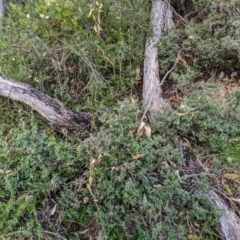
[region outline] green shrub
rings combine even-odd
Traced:
[[[81,200],[90,193],[80,187],[88,177],[86,169],[89,156],[88,150],[79,142],[71,144],[64,140],[57,141],[52,134],[48,135],[44,132],[40,132],[34,127],[30,130],[21,127],[22,131],[17,128],[13,129],[4,137],[2,128],[0,143],[1,147],[0,156],[1,181],[0,188],[1,195],[0,226],[1,235],[14,233],[22,235],[30,236],[34,235],[43,236],[44,231],[58,232],[60,228],[61,233],[65,234],[65,229],[72,228],[76,225],[80,229],[84,229],[87,225],[90,218],[91,206],[86,207]],[[58,216],[61,221],[56,223]],[[71,230],[67,233],[71,235]]]
[[[49,1],[40,0],[36,1],[29,0],[23,5],[12,2],[7,7],[7,15],[2,21],[0,41],[0,46],[2,50],[0,58],[0,74],[27,83],[40,89],[66,103],[70,106],[78,104],[91,106],[96,105],[113,105],[114,97],[124,95],[136,85],[135,69],[139,67],[143,58],[143,43],[148,23],[148,3],[143,0],[131,2],[127,1],[119,2],[108,0],[101,1],[102,7],[100,14],[100,26],[102,30],[97,35],[94,29],[96,22],[94,13],[90,14],[91,7],[86,0],[75,0],[67,1],[63,0]]]
[[[74,233],[85,230],[94,221],[102,226],[97,233],[99,238],[106,239],[157,239],[164,236],[170,239],[185,239],[192,230],[188,229],[187,224],[190,221],[196,222],[201,230],[203,236],[214,236],[214,233],[209,233],[209,229],[213,228],[218,218],[218,214],[207,199],[198,192],[188,192],[183,180],[178,174],[178,167],[185,163],[180,156],[180,152],[173,141],[173,135],[185,129],[184,124],[192,122],[186,119],[179,119],[179,125],[173,120],[172,114],[160,120],[152,130],[154,130],[151,139],[145,135],[139,137],[137,133],[141,111],[138,105],[123,101],[120,106],[111,110],[105,110],[100,119],[102,126],[97,136],[89,139],[84,143],[78,140],[69,141],[58,139],[50,132],[39,131],[33,124],[30,130],[21,125],[9,131],[3,129],[0,140],[1,150],[0,156],[1,182],[1,209],[0,214],[1,220],[0,231],[4,235],[17,233],[24,236],[33,236],[46,237],[47,232],[55,233],[75,239]],[[171,131],[165,131],[168,124]],[[213,132],[219,130],[212,127]],[[213,141],[210,137],[209,143]],[[204,126],[199,124],[199,128]]]
[[[168,129],[168,133],[172,133],[174,136],[176,130],[179,135],[188,139],[190,143],[197,147],[198,151],[203,151],[205,154],[209,152],[214,153],[220,153],[230,139],[239,136],[240,132],[238,123],[239,121],[239,106],[237,98],[233,95],[226,96],[226,98],[219,101],[216,96],[218,89],[219,91],[218,85],[210,84],[205,84],[203,89],[200,83],[188,96],[186,100],[177,111],[171,111],[169,115],[162,117],[168,119],[162,129]],[[159,129],[159,126],[155,126]]]
[[[203,80],[207,80],[211,77],[215,76],[216,80],[220,80],[225,76],[230,76],[233,72],[238,71],[240,62],[239,24],[240,20],[237,8],[239,2],[235,0],[227,1],[214,1],[190,1],[186,4],[185,15],[188,15],[187,19],[189,21],[182,26],[183,20],[178,17],[177,46],[183,49],[179,63],[178,68],[172,76],[172,79],[184,93],[189,89],[193,82],[198,82]],[[165,44],[160,46],[164,49],[169,45],[169,39]],[[171,44],[175,44],[172,40]]]
[[[139,120],[143,111],[138,104],[131,104],[127,101],[117,103],[117,97],[128,96],[128,91],[133,90],[136,83],[135,71],[143,59],[144,40],[148,29],[149,4],[146,0],[130,1],[101,0],[102,8],[94,1],[90,6],[86,0],[56,1],[29,0],[23,6],[16,1],[9,4],[6,17],[2,19],[0,39],[0,74],[28,83],[57,98],[70,107],[84,104],[92,111],[97,109],[101,112],[99,133],[84,142],[76,138],[63,139],[42,123],[40,127],[32,112],[18,104],[13,105],[5,102],[0,111],[5,120],[1,123],[0,146],[0,231],[3,237],[37,237],[41,239],[60,236],[75,239],[88,228],[90,234],[91,226],[95,224],[95,237],[102,239],[187,239],[193,233],[204,239],[214,239],[216,234],[212,231],[219,218],[219,212],[214,209],[207,198],[199,193],[198,189],[208,189],[209,185],[207,175],[200,174],[200,182],[196,187],[196,191],[189,191],[187,182],[182,178],[181,169],[187,164],[174,140],[177,135],[189,142],[193,163],[195,154],[219,154],[233,152],[238,155],[239,121],[239,92],[221,102],[214,99],[218,86],[214,84],[195,84],[200,80],[205,79],[217,70],[226,75],[236,70],[239,65],[239,18],[237,14],[230,15],[229,11],[233,9],[237,1],[231,1],[222,5],[215,1],[209,1],[205,6],[203,1],[191,1],[187,7],[196,7],[198,14],[201,9],[203,14],[191,16],[190,23],[178,32],[182,34],[177,40],[176,33],[171,32],[161,40],[159,53],[161,60],[161,75],[170,68],[175,60],[175,53],[179,48],[183,48],[183,55],[171,79],[185,95],[185,102],[175,112],[166,104],[166,114],[162,116],[151,126],[152,136],[138,135]],[[218,167],[222,162],[216,156],[214,164]],[[237,139],[236,145],[230,145],[232,139]]]
[[[96,218],[103,223],[104,228],[103,239],[158,239],[163,236],[169,239],[185,239],[190,230],[186,227],[188,221],[192,221],[205,224],[206,236],[211,236],[207,230],[212,228],[216,222],[218,214],[209,202],[207,198],[196,192],[188,192],[184,187],[183,182],[176,173],[178,164],[183,164],[184,160],[180,158],[180,152],[176,147],[172,139],[172,133],[166,130],[166,124],[169,124],[169,118],[161,119],[155,127],[157,134],[153,134],[152,139],[145,136],[139,138],[137,133],[139,115],[142,111],[135,105],[133,105],[128,102],[124,102],[114,113],[108,111],[102,115],[101,120],[104,125],[98,137],[99,144],[102,148],[102,159],[98,161],[94,167],[93,181],[92,188],[100,210],[95,213]],[[172,121],[172,127],[175,135],[178,132],[179,126]],[[183,208],[185,213],[183,217],[178,217]],[[132,160],[137,154],[141,154],[140,158],[136,160]]]

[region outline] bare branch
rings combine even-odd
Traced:
[[[82,130],[90,127],[90,118],[83,113],[74,113],[69,109],[64,106],[60,101],[54,99],[49,96],[25,83],[15,81],[11,79],[5,78],[0,76],[0,95],[26,104],[38,112],[49,121],[53,125],[57,127],[64,127],[70,129],[75,129]]]

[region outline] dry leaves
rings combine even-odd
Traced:
[[[6,174],[8,176],[12,175],[12,173],[13,175],[12,170],[6,170],[0,169],[0,174]]]
[[[188,235],[187,239],[190,240],[199,240],[200,238],[196,235]]]
[[[142,154],[138,154],[140,153],[137,154],[131,159],[136,160],[143,158],[144,155]]]
[[[92,190],[91,186],[92,188],[93,178],[93,173],[95,165],[101,162],[103,158],[103,156],[104,155],[100,154],[97,159],[95,159],[91,158],[90,165],[90,170],[89,177],[87,185],[86,185],[90,193],[91,194],[95,204],[96,207],[99,211],[99,207],[97,203],[97,199],[96,199],[94,194],[93,194]]]
[[[145,130],[145,134],[147,137],[151,137],[151,132],[152,134],[151,128],[148,126],[144,126]]]
[[[135,69],[136,79],[136,84],[138,84],[141,80],[141,71],[140,67],[139,67]]]
[[[239,178],[240,178],[240,174],[232,173],[227,173],[223,175],[224,177],[225,178],[231,180],[235,180]]]
[[[57,204],[55,204],[50,213],[50,216],[53,216],[55,213],[57,209]]]
[[[239,203],[240,203],[240,199],[233,198],[229,198],[229,200]]]
[[[135,97],[134,99],[131,95],[130,97],[130,100],[132,104],[135,104],[136,102]]]
[[[143,122],[141,122],[140,126],[138,128],[137,132],[137,136],[140,137],[144,135],[144,134],[148,137],[150,138],[152,133],[152,131],[150,127],[148,126]]]

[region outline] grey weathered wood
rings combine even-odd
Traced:
[[[4,4],[3,0],[0,0],[0,18],[2,18],[4,14]]]
[[[162,94],[162,90],[160,86],[159,66],[158,57],[158,48],[160,41],[164,34],[166,30],[174,26],[172,19],[172,11],[170,7],[170,1],[168,0],[164,1],[160,0],[153,0],[152,3],[150,20],[150,24],[152,28],[152,32],[148,35],[145,47],[144,71],[143,84],[143,98],[144,102],[148,103],[149,107],[148,108],[148,117],[152,120],[154,115],[162,113],[161,107],[164,103],[164,99]]]
[[[0,95],[14,100],[19,101],[28,105],[38,112],[49,121],[53,125],[57,127],[64,127],[70,129],[77,129],[82,130],[90,127],[90,123],[89,119],[85,114],[81,113],[74,113],[63,105],[60,101],[56,100],[36,89],[27,84],[10,79],[6,78],[0,76]]]
[[[209,191],[207,195],[211,200],[214,205],[222,211],[222,214],[217,229],[223,240],[240,240],[240,219],[237,215],[237,214],[230,210],[230,209],[226,203],[215,191],[211,190],[212,191]]]
[[[228,204],[225,199],[221,198],[223,197],[217,193],[217,189],[214,189],[207,192],[199,190],[198,189],[198,193],[203,195],[207,197],[211,202],[214,206],[215,208],[219,210],[221,215],[219,221],[219,222],[216,227],[216,229],[221,239],[226,240],[240,240],[240,219],[238,215],[231,210]],[[193,167],[194,165],[193,161],[190,156],[187,156],[188,150],[188,143],[182,140],[180,136],[175,136],[174,139],[175,146],[181,151],[181,158],[188,160],[189,164]],[[198,183],[198,174],[194,174],[190,177],[192,177],[196,178]],[[185,180],[186,179],[191,176],[185,176]],[[200,165],[203,169],[204,169],[204,165]]]

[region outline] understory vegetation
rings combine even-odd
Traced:
[[[0,75],[26,83],[59,100],[74,111],[84,111],[93,117],[91,132],[70,131],[63,134],[51,128],[44,119],[30,108],[6,98],[0,98],[1,109],[0,140],[0,235],[2,239],[150,239],[221,239],[215,228],[222,214],[203,193],[213,188],[224,195],[234,211],[239,214],[240,146],[240,92],[239,87],[240,71],[240,5],[237,0],[221,1],[214,0],[202,1],[173,1],[175,29],[165,34],[159,46],[160,73],[162,77],[174,65],[178,51],[182,49],[177,66],[163,85],[166,101],[164,114],[151,124],[145,118],[142,124],[141,119],[146,106],[141,100],[142,74],[146,36],[151,30],[149,19],[151,1],[141,0],[101,0],[97,1],[77,0],[17,0],[7,2],[5,15],[0,21]],[[187,149],[185,155],[180,151],[183,144]]]

